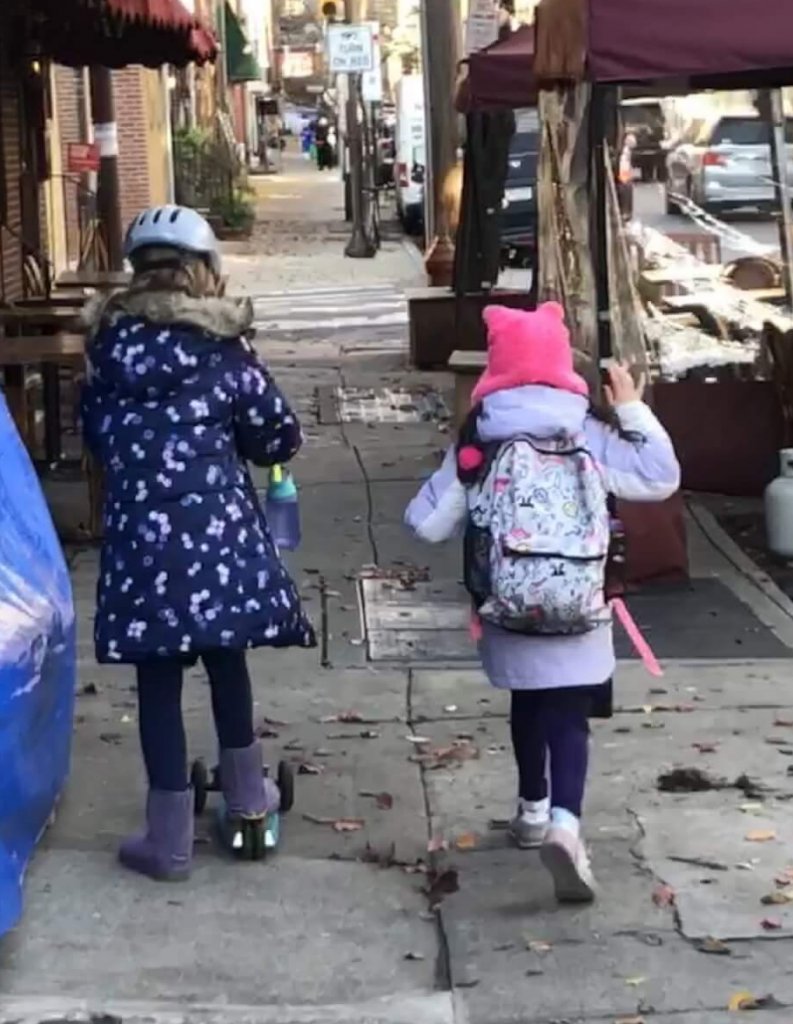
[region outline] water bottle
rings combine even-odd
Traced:
[[[272,537],[278,548],[282,550],[295,550],[299,546],[301,537],[298,498],[298,492],[291,474],[281,466],[272,467],[266,496],[265,513]]]

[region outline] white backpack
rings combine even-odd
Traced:
[[[606,488],[600,472],[581,436],[546,440],[520,436],[499,447],[480,490],[471,497],[466,545],[466,583],[482,619],[508,630],[529,635],[573,635],[587,633],[610,619],[605,593],[605,570],[610,538]]]

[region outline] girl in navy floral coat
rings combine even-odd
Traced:
[[[220,774],[225,800],[224,832],[238,837],[241,828],[264,828],[266,815],[279,809],[277,786],[263,777],[261,748],[254,738],[252,696],[244,649],[257,646],[312,646],[315,640],[294,585],[278,555],[247,470],[246,460],[264,467],[289,461],[301,446],[301,431],[293,411],[245,339],[252,322],[251,303],[222,298],[216,240],[208,223],[193,210],[165,206],[140,215],[129,228],[126,251],[135,271],[130,289],[90,304],[85,315],[89,327],[88,378],[82,401],[86,443],[104,468],[106,496],[95,636],[98,661],[137,666],[141,742],[149,780],[146,832],[123,843],[119,856],[126,866],[159,879],[178,879],[190,873],[193,839],[193,796],[188,784],[186,743],[181,711],[182,669],[201,658],[208,672],[220,749]]]

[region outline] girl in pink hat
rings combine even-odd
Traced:
[[[595,883],[580,828],[589,750],[589,718],[611,716],[611,679],[615,666],[611,616],[605,595],[605,572],[609,543],[608,494],[634,501],[662,501],[680,487],[679,466],[669,437],[642,398],[643,389],[624,366],[613,365],[606,393],[611,409],[605,416],[591,406],[587,382],[575,372],[569,337],[560,305],[548,302],[531,313],[492,305],[483,312],[488,332],[488,364],[473,393],[473,407],[458,442],[406,510],[406,523],[418,537],[434,544],[463,533],[466,586],[472,598],[480,656],[491,685],[511,691],[511,731],[518,776],[518,801],[509,833],[520,848],[541,847],[541,859],[552,876],[559,901],[588,902],[595,897]]]

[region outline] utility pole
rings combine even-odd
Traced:
[[[118,137],[111,70],[94,64],[90,69],[90,92],[95,142],[99,145],[100,159],[97,193],[97,209],[99,221],[103,231],[111,270],[123,270],[123,231],[121,221],[118,161]]]
[[[348,78],[347,109],[346,113],[348,144],[349,148],[352,225],[351,237],[345,249],[345,255],[350,258],[363,259],[375,256],[375,246],[367,235],[364,223],[364,198],[363,189],[364,183],[363,150],[359,112],[359,103],[361,83],[361,74],[349,73]],[[353,0],[345,0],[345,20],[348,25],[359,21],[354,15],[358,13],[358,4]]]
[[[425,88],[425,102],[427,134],[427,170],[425,176],[425,217],[428,247],[426,266],[433,285],[451,286],[453,277],[454,251],[445,192],[447,180],[456,163],[458,143],[458,118],[454,104],[461,31],[458,0],[422,0],[422,63]]]

